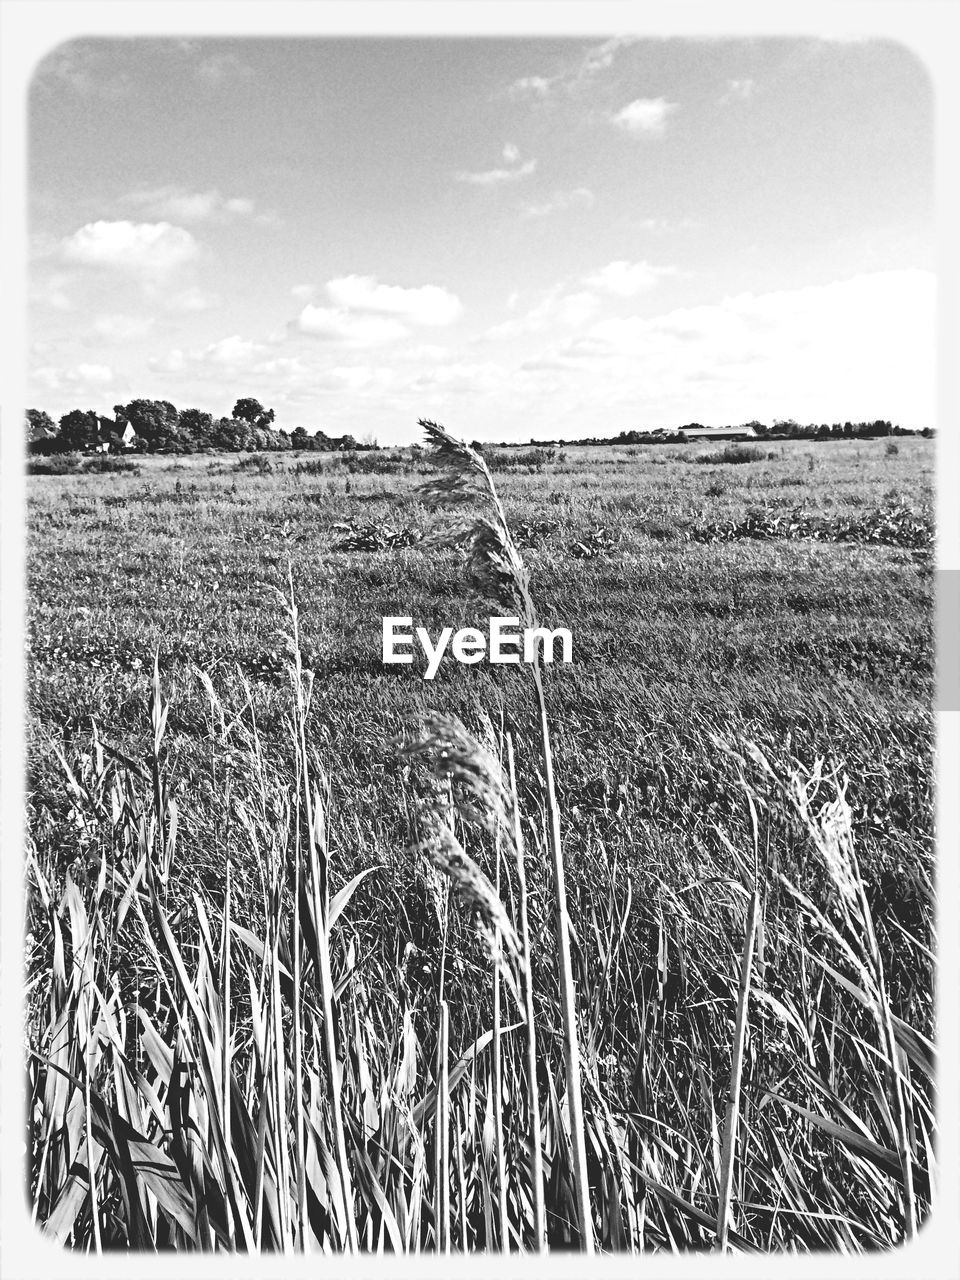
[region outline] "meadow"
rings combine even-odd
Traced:
[[[932,442],[904,438],[730,448],[675,446],[504,451],[490,461],[506,532],[494,548],[452,534],[464,510],[423,491],[448,473],[429,452],[138,459],[116,470],[29,478],[28,1059],[32,1211],[54,1237],[72,1246],[364,1250],[888,1248],[913,1232],[928,1210],[934,1171]],[[525,565],[540,621],[573,631],[574,663],[542,670],[441,663],[436,679],[381,661],[381,617],[401,614],[430,629],[469,626],[499,611]],[[482,484],[462,495],[490,511]]]

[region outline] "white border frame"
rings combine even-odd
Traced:
[[[35,64],[58,43],[79,36],[227,36],[578,35],[589,38],[632,32],[652,36],[800,36],[890,38],[907,46],[927,68],[935,90],[938,257],[938,568],[960,571],[960,506],[949,491],[950,480],[960,475],[960,255],[957,229],[960,225],[960,77],[956,71],[960,12],[944,0],[834,0],[824,3],[662,2],[656,8],[620,0],[514,0],[420,0],[419,4],[389,0],[202,0],[180,1],[0,0],[0,254],[3,288],[0,352],[0,478],[0,590],[3,608],[0,644],[6,678],[0,684],[0,819],[7,834],[22,831],[24,690],[23,677],[24,496],[21,417],[26,399],[26,92]],[[1,866],[0,965],[2,1031],[0,1097],[0,1274],[25,1278],[160,1276],[175,1268],[179,1277],[314,1276],[319,1268],[336,1276],[365,1276],[391,1272],[443,1277],[450,1271],[480,1273],[492,1266],[508,1273],[582,1274],[578,1256],[396,1259],[262,1256],[75,1254],[48,1243],[31,1224],[23,1189],[25,1161],[22,1044],[22,870],[19,838],[8,839]],[[960,847],[960,707],[939,713],[938,822],[940,919],[939,1042],[940,1186],[937,1205],[915,1242],[905,1248],[866,1256],[815,1255],[606,1257],[595,1261],[591,1271],[649,1277],[855,1277],[960,1277],[960,1059],[960,984],[957,851]],[[955,663],[957,636],[940,627],[940,662]],[[940,574],[941,592],[960,595],[960,572]],[[941,602],[941,619],[951,626],[960,615],[960,601]]]

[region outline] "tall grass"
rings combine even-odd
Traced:
[[[193,796],[176,792],[176,761],[166,753],[169,708],[155,667],[143,756],[120,755],[93,736],[88,753],[60,761],[76,836],[73,849],[30,846],[29,1188],[35,1219],[57,1241],[78,1248],[413,1252],[564,1248],[624,1250],[884,1248],[910,1236],[930,1206],[935,1144],[930,953],[922,937],[878,935],[841,781],[821,764],[773,763],[750,746],[729,745],[729,767],[742,778],[754,832],[752,857],[718,832],[717,866],[683,867],[672,884],[609,857],[602,844],[564,849],[544,671],[531,667],[535,721],[468,728],[447,715],[412,724],[401,749],[411,786],[410,847],[397,855],[423,886],[422,929],[438,937],[439,970],[415,972],[412,940],[397,957],[403,917],[394,868],[365,858],[363,821],[338,794],[337,762],[320,759],[313,744],[313,695],[291,578],[283,601],[288,699],[286,751],[278,757],[262,739],[251,701],[226,707],[209,676],[198,675],[209,699],[211,756],[233,753],[226,813],[249,847],[249,858],[227,868],[222,890],[190,877]],[[536,615],[527,573],[484,459],[434,424],[424,424],[444,471],[432,492],[473,512],[454,535],[481,590],[531,623]]]

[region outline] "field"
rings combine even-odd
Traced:
[[[198,1248],[523,1249],[883,1248],[911,1233],[928,1208],[935,1128],[932,1109],[932,443],[900,441],[784,442],[718,452],[692,445],[502,453],[492,471],[542,622],[572,630],[575,662],[543,669],[546,739],[531,669],[445,662],[428,683],[422,665],[383,667],[380,618],[403,614],[434,633],[508,612],[472,580],[451,530],[461,513],[422,492],[443,473],[426,452],[138,459],[130,470],[30,477],[29,712],[31,1192],[39,1220],[64,1243]],[[558,901],[553,819],[559,824],[567,902]]]

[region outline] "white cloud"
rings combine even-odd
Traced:
[[[152,318],[132,316],[121,314],[108,314],[97,317],[93,324],[93,330],[100,337],[109,341],[126,342],[142,338],[153,329],[154,322]]]
[[[755,81],[748,78],[742,79],[729,79],[726,83],[726,90],[719,100],[722,105],[735,101],[745,101],[751,97],[755,89]]]
[[[102,387],[113,382],[114,378],[113,370],[108,365],[81,363],[71,368],[59,368],[55,366],[41,366],[32,371],[31,380],[50,391],[80,391]]]
[[[226,373],[236,372],[249,366],[251,361],[265,351],[264,344],[242,338],[238,335],[231,335],[192,352],[185,352],[179,348],[174,348],[165,355],[149,358],[147,362],[149,368],[157,372],[174,373],[190,372],[205,378],[220,378]]]
[[[244,197],[225,198],[216,189],[200,192],[190,191],[181,187],[168,185],[155,188],[134,191],[122,198],[122,203],[140,209],[151,218],[171,220],[178,222],[226,221],[232,218],[249,217],[254,214],[254,201]]]
[[[310,371],[301,359],[297,357],[278,357],[268,360],[262,361],[253,366],[252,371],[255,375],[268,376],[279,376],[283,378],[296,378],[309,376]]]
[[[395,316],[414,324],[425,325],[446,325],[456,320],[462,312],[462,305],[456,296],[444,288],[432,285],[410,288],[380,284],[375,277],[352,275],[329,280],[325,287],[330,300],[336,307],[350,311]]]
[[[187,357],[181,348],[174,348],[165,355],[157,357],[150,357],[147,362],[149,368],[154,371],[169,373],[178,373],[184,371],[187,366]]]
[[[410,330],[396,318],[374,314],[356,314],[337,308],[308,305],[301,312],[297,323],[301,332],[348,347],[362,348],[389,344],[409,335]]]
[[[575,207],[592,208],[595,202],[594,193],[585,187],[579,187],[569,191],[557,191],[545,202],[537,204],[527,204],[521,207],[521,218],[540,218]]]
[[[577,62],[553,76],[531,75],[517,79],[508,87],[507,94],[512,98],[524,98],[545,99],[557,86],[569,92],[575,91],[591,78],[610,67],[619,51],[637,41],[637,36],[615,36],[588,48]]]
[[[314,286],[307,284],[299,284],[292,287],[290,291],[291,295],[299,300],[304,301],[313,297],[315,291]]]
[[[617,387],[616,395],[640,397],[662,415],[672,403],[692,419],[717,422],[790,415],[806,420],[827,421],[884,417],[912,426],[933,423],[935,330],[934,275],[918,269],[872,273],[824,285],[757,295],[745,293],[725,298],[720,303],[678,309],[653,317],[609,317],[596,321],[585,333],[567,340],[551,356],[580,362],[598,387]],[[697,401],[698,386],[710,387],[711,406]]]
[[[420,372],[408,386],[414,390],[434,388],[454,393],[484,393],[503,385],[506,375],[504,367],[492,362],[456,362]]]
[[[535,171],[537,163],[534,158],[519,164],[519,151],[513,144],[507,144],[502,156],[510,168],[499,167],[482,171],[471,171],[459,170],[453,175],[457,181],[480,186],[494,186],[519,180],[530,175]]]
[[[63,273],[54,273],[44,278],[38,279],[30,287],[30,300],[32,304],[45,307],[58,311],[69,311],[74,309],[74,304],[66,289],[70,282],[70,277]]]
[[[539,332],[555,324],[577,329],[597,311],[598,299],[592,292],[580,290],[570,292],[562,282],[548,290],[539,303],[522,315],[513,317],[484,331],[477,340],[482,342],[509,339],[522,335]]]
[[[242,339],[239,335],[233,335],[210,344],[199,353],[199,360],[217,365],[232,366],[245,363],[262,350],[262,345],[249,340]]]
[[[667,119],[677,108],[678,104],[668,102],[664,97],[653,99],[636,99],[608,117],[612,124],[635,136],[657,136],[663,133]]]
[[[657,267],[645,261],[632,263],[627,261],[619,260],[610,263],[600,270],[584,278],[583,284],[607,294],[622,297],[632,297],[649,290],[663,277],[676,274],[676,269],[671,267]]]
[[[519,78],[508,87],[508,95],[515,98],[526,96],[530,96],[542,98],[548,94],[552,85],[556,79],[535,75]]]
[[[205,290],[197,286],[191,286],[172,295],[165,301],[164,305],[169,311],[192,313],[208,310],[218,307],[222,300],[217,293]]]
[[[115,100],[124,96],[131,89],[131,78],[127,73],[116,69],[104,47],[104,42],[90,39],[75,39],[59,45],[39,63],[34,75],[34,88],[49,94],[62,94],[65,88],[80,94]]]
[[[61,242],[61,257],[73,265],[121,270],[154,281],[165,277],[197,256],[199,248],[190,232],[164,221],[153,223],[136,223],[128,221],[99,221],[85,225]]]
[[[196,65],[196,74],[200,80],[212,86],[216,86],[229,79],[246,78],[254,75],[252,68],[243,62],[235,53],[228,51],[209,55],[201,59]]]
[[[608,68],[612,63],[617,53],[622,49],[636,43],[639,37],[635,36],[615,36],[588,50],[576,72],[576,79],[582,79],[588,77]]]

